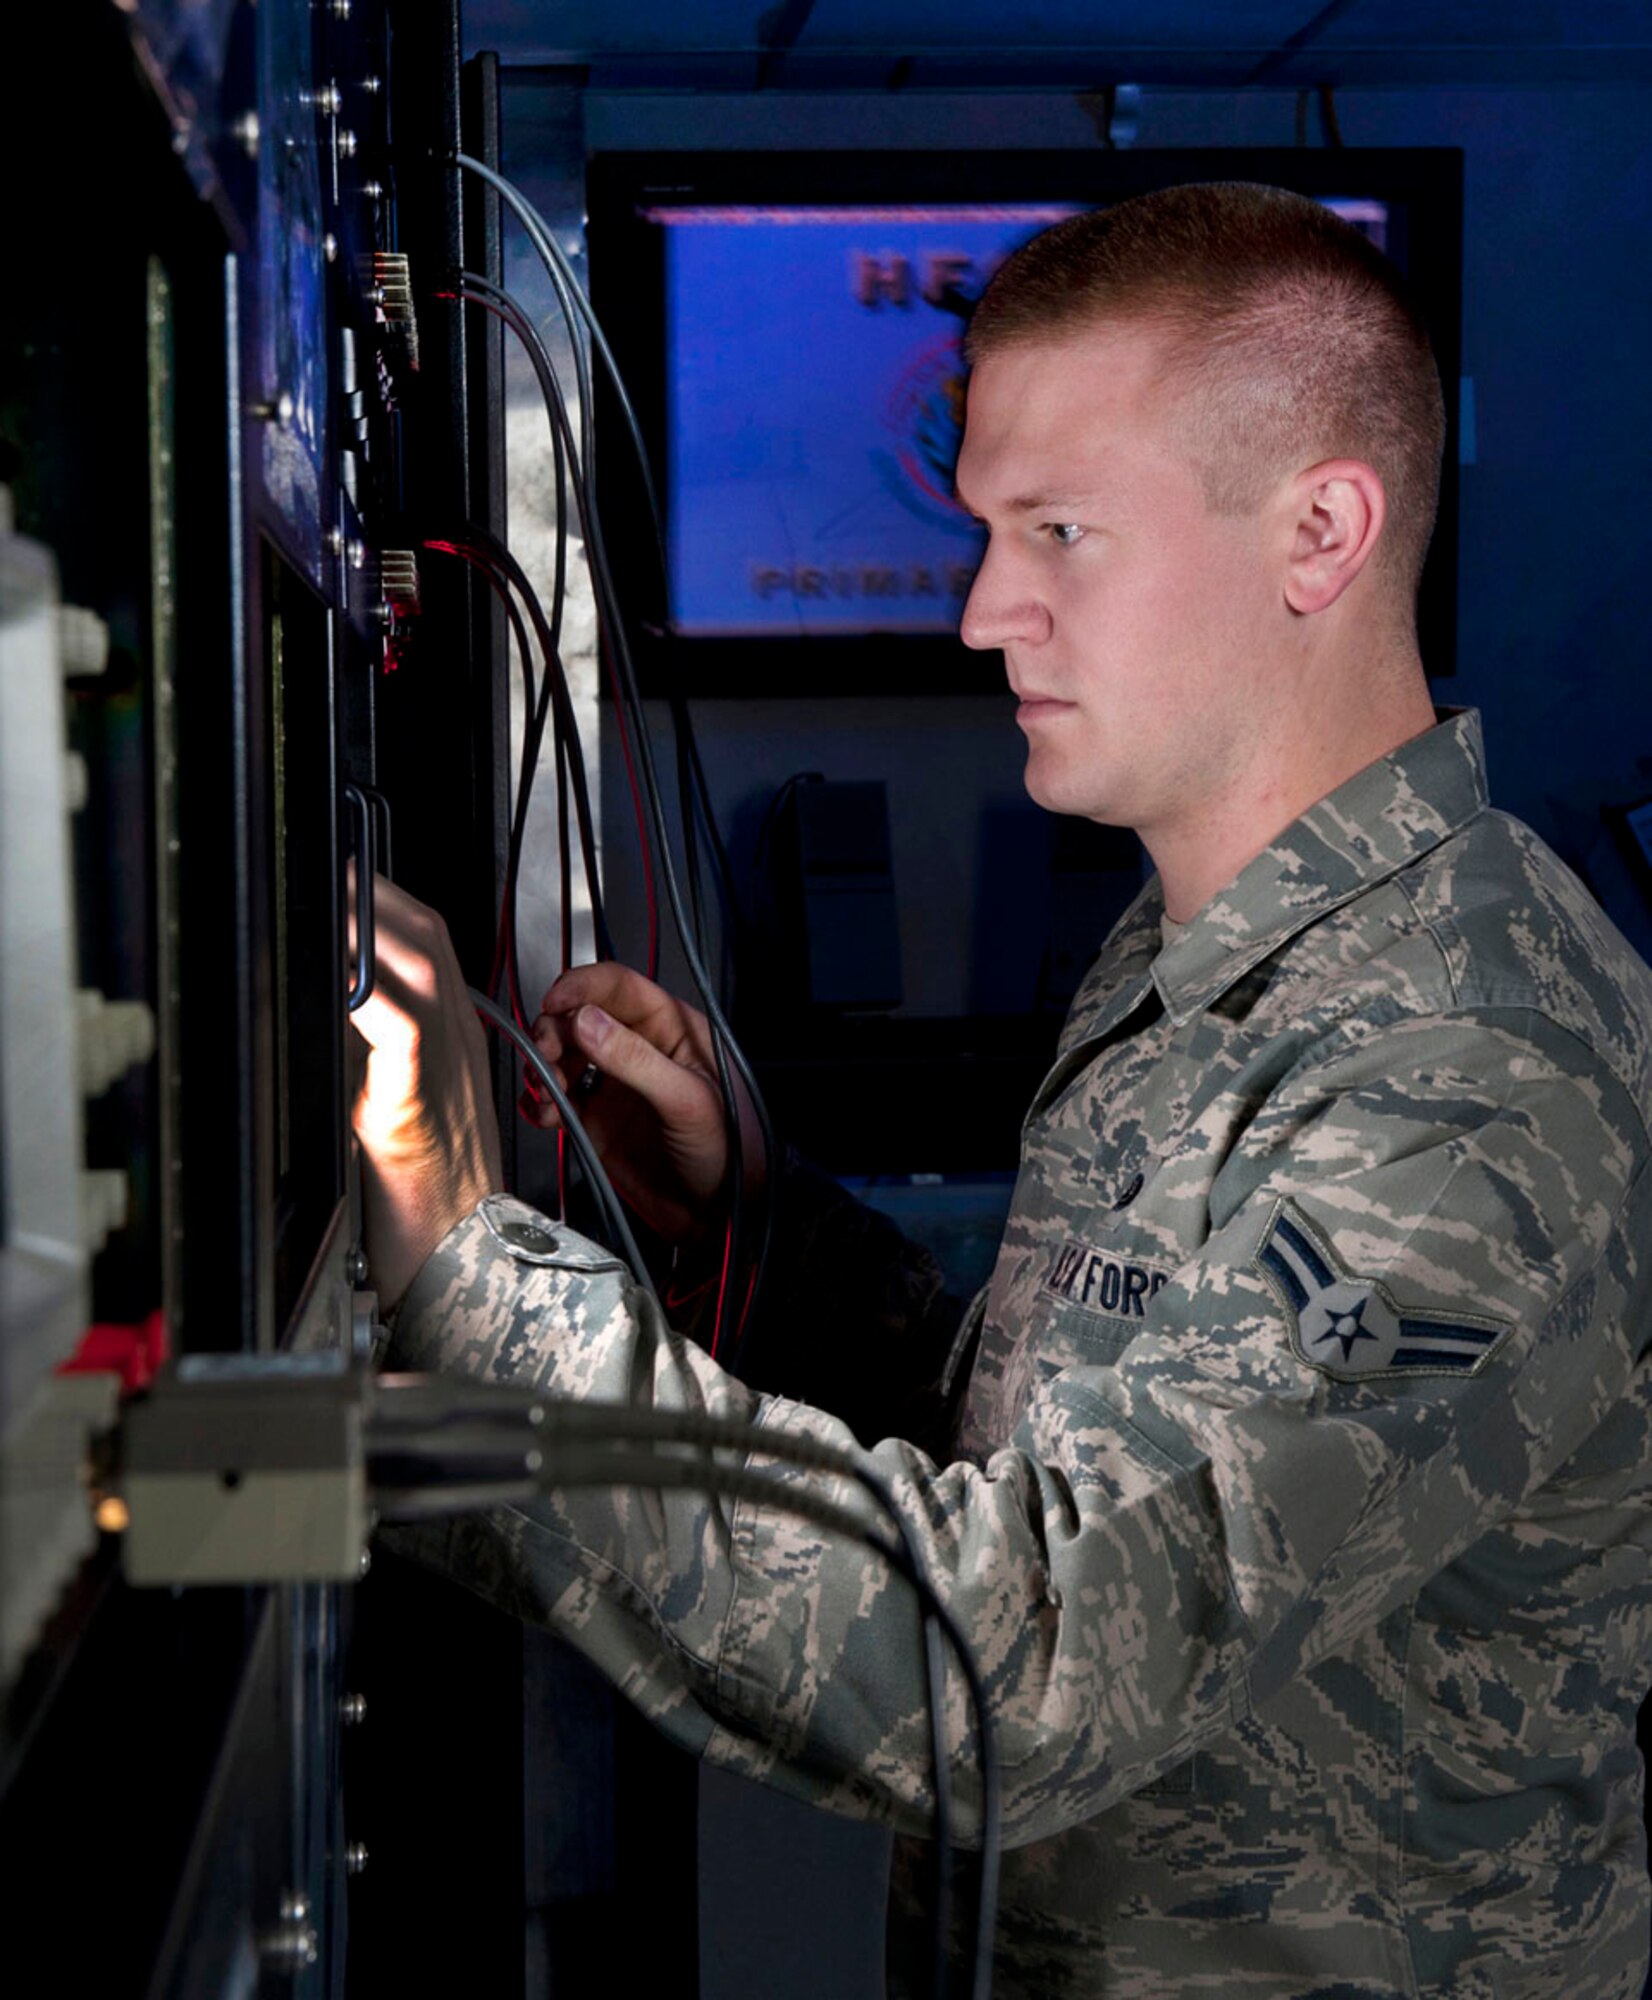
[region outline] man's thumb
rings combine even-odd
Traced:
[[[705,1083],[653,1045],[648,1039],[627,1027],[592,1003],[579,1008],[572,1021],[579,1046],[601,1073],[612,1076],[642,1096],[665,1123],[682,1128],[694,1126],[705,1117]]]

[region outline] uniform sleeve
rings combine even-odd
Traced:
[[[932,1574],[974,1646],[999,1728],[1007,1839],[1024,1843],[1088,1818],[1179,1762],[1263,1695],[1387,1614],[1553,1475],[1625,1394],[1646,1320],[1648,1280],[1631,1247],[1651,1240],[1644,1127],[1623,1093],[1586,1049],[1539,1018],[1516,1014],[1406,1022],[1330,1052],[1279,1087],[1215,1175],[1209,1239],[1153,1298],[1141,1331],[1110,1366],[1065,1367],[1035,1388],[1006,1444],[983,1464],[937,1464],[909,1443],[887,1439],[872,1454],[925,1548]],[[519,1615],[555,1626],[689,1748],[829,1806],[923,1828],[929,1804],[927,1732],[912,1599],[868,1554],[763,1506],[622,1492],[571,1492],[424,1533],[420,1553]],[[585,1246],[556,1267],[515,1263],[480,1212],[448,1237],[416,1282],[398,1326],[393,1365],[535,1381],[552,1394],[716,1412],[847,1446],[841,1420],[743,1387],[669,1332],[610,1262]],[[947,1688],[958,1810],[967,1827],[980,1798],[969,1712],[955,1675]],[[817,1476],[791,1473],[865,1515],[865,1502]]]

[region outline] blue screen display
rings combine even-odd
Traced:
[[[952,476],[961,432],[964,372],[960,346],[968,311],[990,272],[1012,248],[1076,208],[1046,204],[1035,207],[709,208],[657,210],[651,218],[665,225],[668,334],[668,515],[675,629],[691,635],[953,632],[981,551],[981,532],[951,497]]]
[[[910,206],[680,206],[645,211],[664,234],[667,335],[668,542],[675,632],[688,637],[953,633],[982,549],[981,532],[951,496],[964,404],[963,334],[969,312],[991,272],[1015,247],[1083,205],[1058,203]],[[1384,203],[1363,200],[1329,202],[1381,245],[1388,221]]]

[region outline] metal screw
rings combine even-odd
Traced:
[[[361,89],[370,96],[377,96],[382,88],[382,81],[377,75],[369,75],[361,81]]]
[[[279,1908],[280,1915],[283,1920],[295,1923],[304,1923],[309,1915],[309,1906],[307,1898],[302,1892],[288,1891],[281,1896]]]
[[[331,11],[334,17],[342,21],[346,21],[350,18],[352,10],[352,0],[331,0]]]
[[[249,110],[236,117],[231,128],[232,134],[248,158],[257,158],[260,138],[260,123],[256,110]]]
[[[329,264],[336,260],[339,245],[336,238],[332,233],[328,233],[323,236],[322,247],[325,259]]]
[[[358,1841],[348,1843],[345,1850],[344,1861],[346,1873],[351,1876],[357,1876],[365,1871],[369,1858],[369,1852],[365,1843]]]
[[[349,1692],[340,1697],[338,1708],[341,1725],[349,1727],[359,1726],[365,1719],[367,1708],[366,1696],[358,1692]]]
[[[251,414],[266,421],[273,421],[285,429],[291,422],[296,408],[289,392],[281,391],[273,401],[250,405]]]
[[[347,543],[346,552],[348,563],[352,570],[359,571],[364,568],[366,560],[366,546],[360,539],[353,539]]]
[[[258,1942],[260,1958],[273,1971],[295,1973],[315,1965],[319,1956],[319,1941],[314,1927],[297,1921],[283,1921],[262,1934]]]
[[[326,532],[325,545],[329,554],[338,557],[344,553],[345,541],[342,529],[335,525]]]
[[[384,188],[380,182],[373,180],[364,184],[362,191],[366,198],[376,203],[382,199],[384,194]]]
[[[339,157],[345,159],[353,158],[356,154],[358,147],[357,135],[352,130],[342,129],[336,133],[335,144]]]
[[[315,108],[324,114],[337,116],[342,107],[342,94],[336,81],[330,81],[325,85],[321,86],[312,94],[311,101]]]
[[[345,1266],[346,1275],[352,1285],[361,1285],[369,1275],[369,1264],[366,1255],[361,1250],[357,1249],[348,1253]]]
[[[363,1579],[370,1573],[372,1558],[370,1549],[364,1547],[361,1553],[358,1565],[358,1578]]]

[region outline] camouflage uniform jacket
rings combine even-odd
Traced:
[[[1120,923],[1079,996],[1025,1127],[1022,1170],[995,1274],[964,1326],[976,1346],[956,1455],[942,1465],[903,1441],[875,1448],[980,1663],[999,1724],[1008,1840],[995,1988],[1003,1996],[1635,1997],[1647,1960],[1648,1891],[1635,1720],[1652,1656],[1651,1183],[1652,1005],[1646,974],[1572,878],[1524,827],[1486,809],[1476,718],[1460,714],[1349,780],[1279,837],[1166,946],[1155,884]],[[922,1832],[931,1768],[910,1598],[868,1554],[762,1505],[577,1490],[428,1533],[425,1553],[501,1603],[564,1631],[679,1740],[754,1777]],[[537,1379],[552,1393],[718,1411],[846,1443],[846,1425],[815,1408],[748,1390],[663,1326],[606,1255],[497,1197],[450,1235],[416,1280],[398,1324],[395,1364]],[[963,1817],[979,1801],[967,1705],[950,1683],[947,1721]]]

